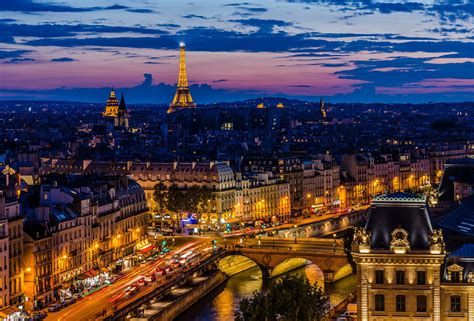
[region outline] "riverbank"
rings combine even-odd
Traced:
[[[204,275],[194,278],[192,282],[172,290],[170,294],[165,297],[153,302],[148,306],[137,316],[129,319],[131,321],[167,321],[175,319],[179,315],[191,307],[217,287],[225,282],[228,277],[221,271],[217,270],[208,275]]]

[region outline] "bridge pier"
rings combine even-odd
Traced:
[[[260,266],[260,267],[262,274],[262,279],[271,279],[272,274],[273,270],[272,268],[263,266]]]
[[[324,283],[334,283],[335,271],[333,270],[323,270],[324,278]]]

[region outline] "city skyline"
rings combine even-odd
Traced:
[[[410,3],[390,1],[269,1],[261,3],[216,1],[201,3],[184,3],[162,2],[158,4],[130,1],[98,1],[91,5],[76,1],[38,1],[19,0],[0,4],[0,9],[7,14],[0,21],[2,29],[0,57],[3,77],[0,83],[0,96],[6,99],[32,99],[104,102],[111,86],[124,93],[129,103],[169,103],[175,91],[178,71],[179,41],[186,43],[190,89],[197,104],[272,96],[312,100],[326,95],[328,102],[396,102],[471,101],[474,84],[472,21],[474,12],[471,1],[419,1]]]

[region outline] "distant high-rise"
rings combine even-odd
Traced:
[[[321,97],[320,102],[320,113],[323,120],[325,120],[327,116],[327,114],[325,108],[324,99],[325,98]]]
[[[180,44],[179,74],[177,87],[175,95],[171,103],[167,112],[171,113],[179,109],[186,108],[193,108],[197,106],[193,101],[192,97],[189,90],[187,76],[185,58],[185,45],[182,41]]]
[[[118,108],[117,115],[114,120],[115,127],[116,126],[121,126],[127,128],[129,127],[129,123],[128,114],[125,103],[123,94],[122,92],[120,103]]]
[[[108,98],[103,116],[108,117],[116,117],[118,113],[119,102],[118,102],[114,89],[112,89]]]

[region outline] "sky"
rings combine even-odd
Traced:
[[[0,99],[66,100],[104,103],[111,87],[124,94],[128,103],[169,103],[174,93],[178,75],[179,42],[184,41],[191,94],[197,103],[242,100],[267,96],[277,96],[317,101],[323,95],[328,102],[389,102],[474,101],[474,0],[389,1],[353,0],[262,0],[250,2],[206,0],[117,0],[113,1],[53,0],[0,0]]]

